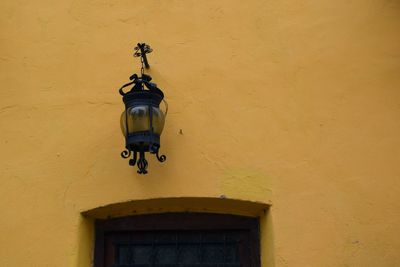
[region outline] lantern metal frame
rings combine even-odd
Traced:
[[[162,101],[165,103],[166,107],[165,117],[167,114],[168,106],[164,98],[164,94],[161,89],[157,87],[157,84],[151,82],[152,79],[150,75],[144,73],[144,68],[150,68],[146,54],[147,54],[153,51],[150,46],[144,43],[138,43],[135,49],[134,57],[140,57],[142,65],[141,70],[141,77],[134,73],[130,78],[131,82],[123,85],[119,90],[120,93],[125,106],[125,150],[121,152],[121,157],[126,158],[132,157],[129,161],[129,165],[134,166],[137,164],[139,174],[146,174],[147,172],[148,162],[145,157],[145,153],[148,152],[156,155],[156,157],[160,162],[164,162],[166,159],[166,155],[159,155],[160,143],[160,135],[154,132],[153,121],[153,108],[159,108]],[[144,106],[148,107],[149,113],[149,130],[129,133],[128,110],[138,106]],[[129,86],[133,86],[130,91],[126,92],[123,89]]]

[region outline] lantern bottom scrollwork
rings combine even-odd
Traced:
[[[166,160],[166,156],[164,155],[159,156],[158,150],[157,149],[156,155],[157,159],[161,162],[164,162]]]
[[[130,158],[132,155],[132,157],[129,161],[129,166],[133,166],[137,165],[138,168],[137,173],[142,174],[147,174],[148,161],[146,160],[144,151],[140,151],[139,154],[139,159],[137,159],[137,155],[138,151],[125,150],[121,152],[121,157],[127,159],[125,158]],[[164,155],[159,155],[159,149],[158,149],[153,152],[150,153],[155,154],[158,161],[162,162],[166,161],[166,156]]]

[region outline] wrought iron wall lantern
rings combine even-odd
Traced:
[[[150,68],[146,55],[152,51],[149,45],[139,42],[135,48],[134,57],[140,57],[142,66],[140,76],[134,74],[129,78],[132,81],[122,86],[119,90],[126,108],[121,115],[121,129],[125,138],[125,150],[120,154],[124,158],[129,158],[129,165],[133,166],[137,164],[139,174],[147,174],[148,161],[145,158],[145,153],[149,152],[156,155],[156,158],[163,163],[166,159],[165,155],[159,155],[160,143],[160,138],[164,125],[168,109],[167,103],[164,99],[164,95],[162,91],[156,84],[151,82],[152,77],[144,73],[144,69]],[[162,101],[164,104],[164,111],[159,107]],[[122,89],[132,86],[130,90],[126,92]]]

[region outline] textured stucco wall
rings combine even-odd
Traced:
[[[0,80],[1,84],[0,97],[0,266],[10,267],[31,266],[44,267],[89,266],[92,240],[91,218],[83,219],[79,212],[114,203],[151,198],[186,197],[225,197],[273,204],[268,216],[262,217],[263,227],[273,231],[263,230],[263,256],[263,265],[290,266],[398,266],[400,259],[400,101],[400,2],[395,0],[230,1],[31,1],[3,0],[0,4]],[[151,158],[148,176],[139,176],[118,156],[124,145],[119,126],[119,116],[123,108],[117,90],[138,67],[138,60],[131,57],[133,47],[137,41],[147,41],[156,50],[149,57],[152,68],[150,73],[164,91],[171,106],[160,148],[169,158],[163,165]]]

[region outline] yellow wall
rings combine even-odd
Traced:
[[[0,178],[0,266],[9,267],[33,266],[42,267],[90,267],[93,216],[82,217],[80,213],[102,206],[135,200],[190,197],[243,200],[272,206],[262,217],[263,266],[349,266],[397,266],[400,261],[400,119],[400,2],[395,0],[314,1],[154,1],[31,1],[3,0],[0,4],[1,16],[0,71]],[[119,128],[119,116],[123,108],[117,90],[140,65],[130,56],[137,41],[147,41],[155,50],[149,57],[152,77],[165,92],[170,109],[163,135],[161,151],[169,158],[162,165],[151,157],[148,176],[140,176],[119,155],[125,144]]]

